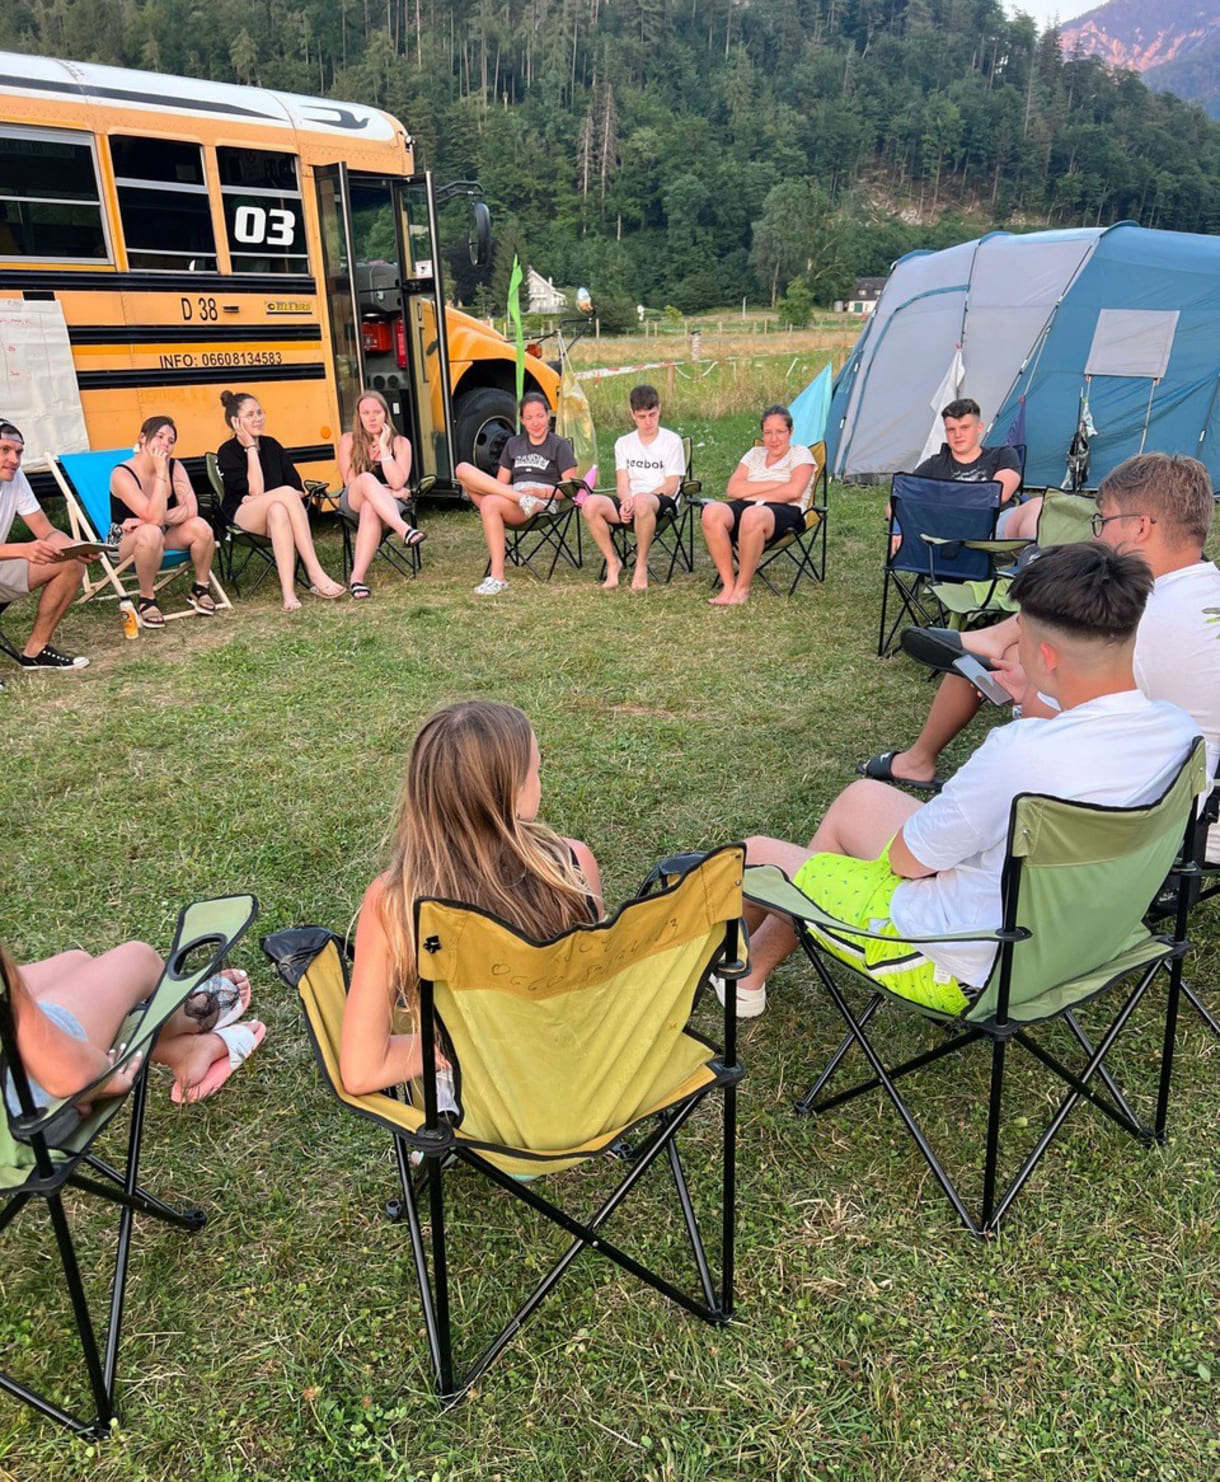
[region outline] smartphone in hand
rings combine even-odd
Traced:
[[[954,671],[967,679],[992,705],[1001,706],[1011,704],[1014,698],[1009,692],[975,655],[965,652],[952,666]]]

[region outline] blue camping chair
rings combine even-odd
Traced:
[[[64,497],[74,540],[101,542],[111,527],[109,481],[115,466],[131,454],[129,448],[54,455],[48,455],[48,465]],[[104,554],[99,559],[103,574],[99,580],[86,566],[81,602],[99,598],[134,601],[139,596],[133,555],[120,562]],[[187,551],[165,551],[154,585],[154,595],[177,577],[192,570]],[[232,606],[213,571],[210,582],[217,609]],[[166,620],[197,615],[193,608],[165,613]]]
[[[965,543],[992,540],[1003,489],[998,482],[972,483],[936,480],[899,472],[892,477],[890,499],[891,515],[887,529],[878,657],[893,653],[898,630],[907,622],[916,627],[943,626],[944,608],[932,590],[934,584],[982,581],[995,576],[990,554]],[[898,610],[889,622],[891,593]]]

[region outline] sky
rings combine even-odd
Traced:
[[[1019,10],[1034,17],[1043,26],[1058,16],[1061,23],[1097,7],[1103,0],[1005,0],[1005,5],[1009,14],[1014,14]]]

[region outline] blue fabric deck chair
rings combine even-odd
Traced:
[[[109,484],[113,469],[131,455],[129,448],[48,455],[48,466],[65,499],[71,533],[77,541],[105,541],[111,525]],[[99,559],[103,574],[100,580],[93,577],[91,566],[85,568],[81,603],[98,598],[132,601],[133,608],[137,606],[138,588],[133,555],[120,562],[104,554]],[[187,551],[166,551],[154,583],[154,595],[179,577],[193,572]],[[232,606],[214,571],[209,578],[217,610]],[[194,608],[165,612],[165,620],[199,616]]]
[[[961,1221],[976,1237],[991,1236],[1073,1109],[1084,1099],[1144,1145],[1164,1140],[1185,937],[1183,914],[1173,935],[1154,936],[1143,920],[1150,901],[1193,837],[1196,798],[1207,785],[1204,745],[1200,738],[1157,803],[1123,810],[1023,793],[1013,801],[1003,875],[1001,924],[993,931],[911,939],[913,944],[938,941],[994,941],[998,948],[991,974],[965,1009],[956,1017],[899,996],[878,983],[863,963],[862,942],[873,935],[835,920],[773,866],[748,868],[743,889],[748,900],[788,916],[817,976],[847,1027],[847,1034],[807,1094],[795,1105],[798,1113],[827,1113],[878,1087],[883,1088]],[[900,1080],[980,1041],[990,1045],[991,1065],[984,1136],[981,1204],[972,1212],[897,1087]],[[1010,1119],[1003,1106],[1008,1046],[1020,1047],[1065,1084],[1066,1092],[1004,1191],[999,1190],[1000,1132]],[[1116,1042],[1150,987],[1163,976],[1169,985],[1163,1020],[1163,1048],[1153,1124],[1142,1123],[1105,1064]],[[934,1022],[941,1030],[933,1047],[897,1063],[870,1039],[874,1016],[885,1006]],[[1077,1015],[1082,1006],[1129,983],[1113,1018],[1094,1044]],[[835,1095],[823,1094],[851,1047],[862,1050],[872,1075]],[[1074,1069],[1036,1032],[1061,1020],[1069,1050],[1084,1058]],[[857,1013],[834,974],[848,974],[849,985],[867,987],[869,998]],[[969,1154],[974,1138],[967,1117],[955,1116],[954,1135]]]
[[[27,1205],[41,1201],[47,1209],[59,1259],[58,1265],[83,1353],[90,1403],[88,1409],[69,1409],[7,1373],[0,1373],[0,1387],[47,1417],[86,1437],[103,1438],[116,1415],[115,1382],[134,1214],[144,1214],[192,1232],[202,1228],[206,1217],[199,1209],[176,1210],[151,1194],[138,1181],[149,1072],[149,1053],[162,1026],[198,985],[215,972],[252,923],[259,909],[254,896],[240,895],[195,903],[182,909],[162,977],[147,1003],[134,1010],[121,1029],[114,1066],[70,1098],[37,1107],[17,1049],[10,983],[0,964],[0,1049],[20,1112],[13,1112],[6,1101],[0,1131],[0,1230],[6,1230]],[[62,1195],[68,1190],[119,1209],[117,1241],[104,1354],[99,1344]],[[145,1059],[128,1096],[97,1101],[92,1112],[83,1117],[73,1105],[139,1052]],[[96,1140],[124,1109],[130,1112],[125,1163],[117,1170],[92,1151]],[[43,1343],[38,1328],[23,1349],[24,1360],[34,1361]],[[50,1286],[50,1264],[37,1276],[41,1288]]]
[[[738,952],[743,847],[732,844],[703,857],[680,874],[665,870],[659,892],[628,902],[607,922],[574,928],[551,942],[536,942],[483,912],[452,902],[424,900],[416,906],[416,939],[420,944],[419,1018],[425,1071],[421,1083],[392,1092],[355,1096],[343,1087],[338,1060],[346,988],[342,958],[332,939],[296,981],[322,1075],[342,1104],[392,1135],[401,1194],[386,1209],[392,1220],[406,1218],[438,1394],[448,1404],[461,1398],[513,1338],[582,1250],[594,1249],[692,1315],[719,1326],[733,1314],[736,1088],[743,1071],[736,1057],[735,980],[745,969]],[[572,1242],[472,1364],[461,1370],[455,1362],[447,1197],[470,1199],[469,1187],[451,1177],[459,1164],[488,1180],[516,1204],[557,1224]],[[693,1257],[696,1296],[643,1263],[658,1221],[637,1215],[632,1255],[606,1233],[606,1224],[655,1164],[665,1167],[676,1204],[678,1239]],[[678,1147],[678,1134],[699,1107],[715,1098],[722,1102],[717,1172],[696,1182],[717,1189],[720,1280],[714,1278]],[[621,1178],[592,1215],[578,1219],[548,1197],[560,1176],[581,1186],[617,1147],[623,1166]],[[728,978],[722,1050],[689,1026],[692,1008],[713,967]],[[452,1069],[453,1112],[443,1110],[435,1059],[439,1046]],[[479,1253],[481,1275],[493,1243],[488,1234]]]
[[[932,590],[935,583],[986,580],[993,575],[990,554],[967,546],[966,541],[992,540],[1003,488],[998,482],[973,483],[935,480],[899,472],[892,477],[890,496],[891,517],[887,524],[878,654],[881,658],[894,652],[897,632],[908,623],[916,627],[945,625],[943,608]],[[890,611],[891,592],[898,609],[895,614]]]

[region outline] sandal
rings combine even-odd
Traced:
[[[311,595],[329,601],[336,600],[345,594],[345,590],[342,586],[338,586],[335,591],[327,591],[323,589],[315,584],[311,584],[308,589]]]
[[[363,600],[368,599],[371,595],[371,591],[369,587],[366,583],[358,581],[354,581],[350,583],[350,594],[353,600]]]
[[[155,598],[138,597],[137,616],[142,625],[149,628],[161,628],[165,626],[166,620]]]
[[[897,776],[892,769],[893,758],[899,753],[890,751],[858,764],[856,770],[859,775],[867,778],[926,792],[939,793],[943,786],[943,780],[937,775],[930,780],[920,780]]]
[[[198,583],[193,583],[188,594],[188,603],[200,616],[213,616],[216,610],[216,605],[206,585]]]
[[[243,970],[232,970],[236,976],[230,977],[223,972],[215,974],[200,984],[183,1002],[183,1009],[187,1016],[198,1024],[200,1033],[213,1032],[237,1022],[249,1007],[251,992],[249,977]]]
[[[413,526],[408,526],[402,538],[404,546],[408,548],[413,548],[423,543],[427,538],[427,533]]]
[[[230,1025],[215,1032],[225,1046],[225,1052],[214,1060],[206,1073],[199,1081],[184,1092],[177,1080],[171,1091],[171,1100],[177,1104],[197,1102],[212,1096],[249,1057],[263,1040],[266,1032],[265,1025],[259,1021],[252,1020]]]

